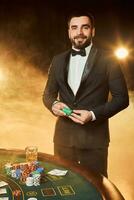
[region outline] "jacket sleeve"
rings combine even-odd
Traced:
[[[46,107],[52,112],[52,104],[55,103],[53,102],[57,100],[58,94],[59,89],[58,84],[56,80],[55,71],[55,64],[54,66],[55,61],[54,61],[55,59],[55,58],[53,59],[48,72],[48,77],[44,91],[43,96],[43,102]]]
[[[96,119],[96,120],[101,119],[106,119],[111,117],[120,111],[124,109],[129,105],[129,101],[128,92],[124,76],[122,72],[119,64],[115,62],[111,62],[113,63],[108,63],[109,67],[108,65],[108,84],[109,90],[111,94],[111,99],[107,102],[104,104],[97,107],[91,110],[94,112]]]

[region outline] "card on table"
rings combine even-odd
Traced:
[[[8,183],[4,181],[0,181],[0,187],[2,187],[8,185]]]
[[[0,194],[6,194],[7,192],[6,188],[0,188]]]
[[[9,200],[9,197],[0,197],[0,200]]]

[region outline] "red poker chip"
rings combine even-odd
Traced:
[[[16,197],[21,195],[21,191],[19,190],[14,190],[13,193],[14,197],[15,195]]]

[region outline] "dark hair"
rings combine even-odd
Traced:
[[[92,27],[94,27],[95,26],[94,17],[90,12],[81,10],[79,10],[75,11],[71,12],[71,13],[68,17],[67,19],[68,25],[69,26],[71,19],[74,17],[86,16],[90,19]]]

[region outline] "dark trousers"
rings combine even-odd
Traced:
[[[108,148],[104,148],[90,149],[80,149],[73,147],[59,146],[61,145],[54,144],[54,154],[59,157],[64,159],[71,160],[71,161],[79,163],[81,166],[85,166],[87,169],[89,166],[89,169],[101,174],[102,174],[107,177],[107,162],[108,152]]]

